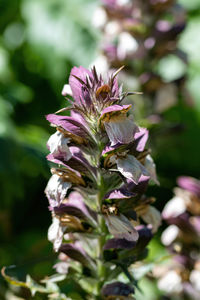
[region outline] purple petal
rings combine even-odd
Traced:
[[[104,109],[103,110],[100,116],[100,118],[103,122],[106,117],[106,115],[113,115],[113,113],[119,112],[124,113],[128,112],[132,105],[131,104],[127,105],[122,105],[122,106],[115,104],[117,105],[114,105],[107,107]]]
[[[76,111],[72,109],[71,112],[71,117],[78,122],[83,125],[87,128],[87,124],[86,121],[82,115]]]
[[[124,145],[119,143],[112,146],[111,145],[110,143],[106,145],[102,152],[102,155],[106,154],[115,150],[121,146],[122,146]]]
[[[63,165],[64,167],[65,168],[55,169],[55,171],[60,174],[58,175],[64,178],[64,180],[72,183],[76,185],[78,184],[79,185],[85,186],[85,182],[81,175],[77,170],[73,169],[68,165],[63,162],[62,160],[56,159],[51,154],[47,156],[47,160],[48,160],[54,163],[59,165]]]
[[[63,160],[57,158],[53,158],[55,157],[51,154],[50,154],[46,156],[47,160],[51,162],[55,163],[59,165],[63,165],[67,170],[67,171],[75,173],[78,177],[81,177],[81,175],[77,170],[73,169],[64,162],[63,161]]]
[[[79,203],[83,203],[83,206],[82,207],[84,212],[88,217],[92,216],[96,221],[97,218],[96,213],[89,208],[84,202],[83,196],[79,193],[75,191],[74,191],[70,193],[68,199],[70,204],[71,203],[77,203],[75,204],[79,205]],[[83,208],[84,205],[85,208]]]
[[[85,266],[87,267],[91,267],[92,265],[91,261],[89,257],[81,247],[73,244],[62,244],[60,248],[59,247],[59,251],[64,253],[72,259],[79,262]]]
[[[102,294],[104,297],[113,296],[125,296],[125,297],[130,295],[130,294],[134,293],[134,289],[133,287],[121,282],[114,282],[103,286],[102,290]]]
[[[103,47],[103,51],[107,58],[111,61],[113,61],[117,59],[117,47],[115,45],[111,44],[107,44]]]
[[[65,214],[72,215],[85,220],[92,224],[96,223],[94,217],[96,216],[95,213],[90,211],[90,210],[85,204],[83,200],[83,197],[77,192],[71,192],[68,198],[68,199],[67,203],[64,203],[59,206],[54,208],[54,211],[56,215],[61,215]]]
[[[88,133],[86,127],[85,129],[84,124],[79,123],[75,118],[67,116],[63,116],[54,114],[50,114],[46,116],[46,119],[51,123],[57,126],[59,126],[61,127],[68,132],[69,132],[74,135],[80,136],[81,137],[86,138],[88,137]]]
[[[147,245],[149,243],[153,236],[151,229],[149,227],[142,225],[138,226],[136,228],[139,235],[139,236],[136,246],[138,251],[141,250],[143,250]]]
[[[194,194],[198,197],[200,197],[200,181],[192,177],[184,176],[180,176],[182,177],[178,177],[177,182],[180,187],[189,191]]]
[[[140,128],[139,126],[139,132],[136,132],[134,136],[135,146],[136,144],[136,149],[139,153],[140,152],[144,151],[146,143],[148,139],[149,133],[147,129],[145,128]]]
[[[119,95],[119,88],[117,79],[115,77],[113,84],[112,92],[113,96],[114,97],[118,97]]]
[[[127,185],[126,183],[125,187],[132,192],[142,195],[140,194],[144,194],[148,186],[148,183],[150,178],[151,177],[142,175],[139,180],[138,183],[139,184],[135,184],[132,180],[128,179],[127,180]]]
[[[103,4],[108,5],[113,5],[117,3],[117,0],[102,0]]]
[[[48,154],[46,157],[47,160],[56,164],[66,166],[64,167],[68,167],[64,162],[62,158],[55,158],[52,154]]]
[[[83,93],[82,87],[83,89],[83,84],[81,84],[81,83],[78,79],[73,76],[75,76],[79,78],[85,83],[86,83],[86,76],[93,78],[92,72],[88,70],[81,66],[79,67],[74,67],[71,71],[69,79],[69,83],[72,91],[74,100],[79,104],[80,104],[80,99],[82,96],[82,91]]]
[[[72,155],[72,157],[69,161],[68,159],[67,165],[68,165],[81,172],[86,174],[91,173],[96,174],[96,169],[90,165],[86,158],[84,157],[82,152],[81,152],[80,148],[79,148],[75,146],[70,146],[69,149]]]
[[[71,146],[70,145],[69,150],[71,157],[69,160],[64,159],[62,155],[62,154],[55,157],[55,156],[51,154],[47,155],[46,159],[54,163],[65,166],[65,167],[74,172],[78,175],[77,176],[81,177],[80,173],[83,173],[88,175],[91,173],[96,174],[96,169],[89,164],[89,163],[84,157],[80,149],[81,148],[79,148],[75,146]]]
[[[104,250],[115,249],[133,249],[131,248],[135,247],[136,243],[137,242],[129,241],[126,239],[122,239],[112,238],[114,239],[109,239],[105,244],[103,248]]]
[[[76,207],[76,206],[72,204],[64,203],[59,206],[54,208],[54,211],[56,215],[60,216],[64,214],[75,216],[78,218],[84,219],[87,220],[87,217],[83,210],[85,209],[81,207],[81,204],[80,207]]]
[[[136,196],[136,194],[124,188],[119,188],[121,189],[116,189],[109,192],[104,196],[104,199],[126,199]]]
[[[170,31],[168,30],[171,29],[171,23],[167,21],[164,20],[160,20],[155,24],[156,28],[157,29],[162,32]]]

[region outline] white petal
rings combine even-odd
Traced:
[[[58,218],[53,218],[53,221],[51,225],[48,230],[48,240],[53,243],[54,247],[54,250],[57,251],[60,247],[62,243],[64,231],[65,231],[66,227],[62,227]]]
[[[130,155],[126,155],[126,157],[124,158],[118,158],[117,161],[117,166],[120,173],[125,177],[129,179],[130,179],[137,184],[139,179],[140,178],[142,174],[146,176],[150,175],[149,174],[144,167],[134,156]]]
[[[53,174],[50,179],[45,190],[46,195],[49,200],[51,206],[54,207],[56,206],[63,201],[66,195],[67,191],[71,186],[71,184],[72,183],[63,181],[61,177],[60,178],[57,174]]]
[[[72,92],[71,88],[69,84],[65,84],[64,86],[61,94],[64,96],[68,96],[66,95],[72,96]]]
[[[109,121],[108,122],[104,122],[105,129],[106,131],[112,146],[118,143],[127,144],[128,144],[134,140],[134,132],[136,131],[137,127],[134,122],[127,117],[123,114],[116,117],[111,117]]]
[[[169,246],[177,237],[179,233],[179,228],[175,225],[171,224],[173,225],[171,225],[164,230],[161,236],[161,240],[162,242],[165,246]]]
[[[162,213],[164,218],[172,218],[176,217],[181,214],[185,212],[186,208],[185,202],[183,198],[175,196],[175,197],[172,198],[165,206]]]
[[[182,290],[181,277],[174,271],[172,270],[170,271],[158,281],[158,286],[161,290],[165,291],[170,294],[171,293],[180,293]]]
[[[114,215],[104,216],[105,218],[106,223],[108,227],[109,232],[116,238],[122,238],[126,239],[130,241],[134,241],[138,240],[138,234],[137,230],[133,227],[131,223],[124,215],[120,214],[119,216]]]
[[[51,135],[47,143],[48,148],[49,146],[50,153],[54,155],[55,156],[61,156],[65,161],[69,160],[72,156],[72,155],[67,144],[69,143],[70,139],[64,137],[64,136],[61,132],[57,131],[52,135]]]
[[[153,206],[149,206],[145,214],[141,216],[143,217],[142,218],[147,224],[151,224],[152,226],[152,232],[155,233],[158,229],[159,225],[160,227],[161,221],[161,215],[159,211],[154,207]]]

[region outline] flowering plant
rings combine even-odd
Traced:
[[[98,8],[94,16],[94,25],[101,29],[102,33],[101,49],[102,54],[97,59],[95,63],[105,68],[118,67],[122,64],[127,65],[126,72],[122,72],[122,82],[126,77],[126,84],[138,86],[143,90],[145,100],[143,105],[147,115],[158,113],[157,117],[153,116],[149,118],[150,123],[158,123],[160,115],[169,108],[177,104],[177,100],[180,95],[186,102],[190,98],[188,92],[184,84],[186,71],[187,57],[185,53],[179,49],[178,40],[186,25],[186,13],[182,6],[171,0],[164,1],[160,0],[135,1],[129,0],[102,0],[102,6]],[[168,71],[174,67],[174,72]]]
[[[169,225],[162,234],[161,239],[163,243],[168,249],[173,256],[169,263],[161,266],[157,266],[154,271],[154,275],[159,278],[158,283],[158,287],[170,296],[176,295],[179,299],[190,299],[195,300],[199,299],[200,291],[200,286],[199,282],[200,276],[200,216],[200,181],[191,177],[182,176],[177,179],[178,187],[174,188],[175,195],[165,206],[162,215]]]
[[[48,231],[48,238],[53,244],[54,250],[59,253],[58,260],[54,267],[57,274],[43,280],[47,287],[39,285],[28,276],[26,283],[14,281],[3,272],[5,278],[15,284],[30,288],[33,295],[36,291],[49,293],[50,299],[135,299],[134,294],[137,283],[129,267],[147,256],[147,245],[160,224],[160,213],[151,205],[155,199],[144,195],[150,179],[158,184],[156,174],[155,165],[146,144],[148,137],[148,131],[136,125],[129,113],[131,104],[123,104],[123,100],[131,93],[122,92],[122,88],[118,86],[116,77],[121,68],[104,81],[102,76],[97,74],[95,67],[90,70],[80,67],[73,67],[69,79],[69,85],[65,85],[62,93],[69,101],[71,105],[66,107],[55,114],[50,114],[45,117],[56,130],[47,142],[49,153],[46,159],[54,165],[51,169],[52,175],[46,187],[45,192],[49,202],[49,209],[52,215],[52,224]],[[55,282],[64,280],[75,287],[72,293],[64,291]],[[71,116],[57,114],[66,111],[71,111]],[[74,100],[68,99],[69,95]]]
[[[54,250],[59,252],[59,262],[54,266],[58,273],[67,274],[67,278],[73,277],[89,299],[118,299],[133,299],[134,289],[137,283],[129,272],[128,267],[135,262],[144,258],[147,254],[146,246],[152,237],[152,232],[156,231],[160,223],[160,214],[151,204],[155,199],[146,197],[144,193],[150,179],[157,183],[155,165],[149,151],[145,147],[148,137],[148,130],[137,126],[128,114],[131,105],[124,105],[123,101],[130,93],[123,93],[117,82],[116,77],[120,70],[110,76],[106,82],[97,73],[95,67],[90,71],[82,67],[73,67],[69,79],[69,85],[64,85],[63,96],[71,95],[74,101],[69,100],[72,105],[60,111],[70,110],[72,116],[66,116],[55,114],[46,115],[47,120],[56,128],[56,132],[48,139],[47,146],[50,152],[46,159],[57,165],[51,169],[52,175],[45,190],[48,200],[53,222],[48,231],[48,238],[53,244]],[[125,273],[129,281],[125,283],[118,280],[121,273]],[[148,226],[139,225],[141,218]]]

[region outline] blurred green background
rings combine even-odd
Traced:
[[[0,247],[1,267],[5,265],[16,265],[18,275],[22,280],[27,272],[36,279],[52,274],[52,265],[55,259],[52,253],[52,246],[47,240],[47,231],[51,221],[51,216],[47,208],[48,204],[43,192],[50,174],[49,167],[45,157],[47,153],[46,142],[52,131],[45,119],[46,114],[54,112],[65,105],[65,100],[61,95],[62,87],[67,81],[71,68],[75,65],[89,66],[98,54],[101,34],[91,24],[92,15],[95,8],[99,3],[94,0],[0,0],[0,169],[1,187],[0,216],[0,234],[1,242]],[[158,176],[161,182],[161,187],[150,187],[149,194],[157,197],[157,207],[162,209],[167,200],[172,196],[172,189],[175,185],[175,180],[178,175],[190,175],[198,178],[200,166],[199,160],[200,142],[199,136],[200,124],[200,34],[200,0],[179,0],[188,12],[187,26],[179,41],[180,48],[188,54],[189,63],[187,73],[187,87],[192,97],[192,102],[184,103],[181,98],[174,107],[165,112],[165,122],[173,122],[183,125],[183,130],[172,133],[155,131],[152,135],[151,144],[158,171]],[[12,299],[5,295],[8,286],[1,277],[0,282],[0,299]],[[170,63],[167,68],[162,70],[169,75]]]

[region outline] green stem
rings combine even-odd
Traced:
[[[105,223],[104,218],[101,213],[102,201],[105,192],[104,189],[104,180],[100,170],[98,174],[98,187],[99,191],[97,197],[98,207],[99,213],[98,217],[99,231],[98,243],[97,260],[97,268],[98,280],[98,285],[97,290],[98,288],[98,293],[100,296],[101,289],[103,285],[105,278],[105,267],[103,261],[103,248],[105,241]]]

